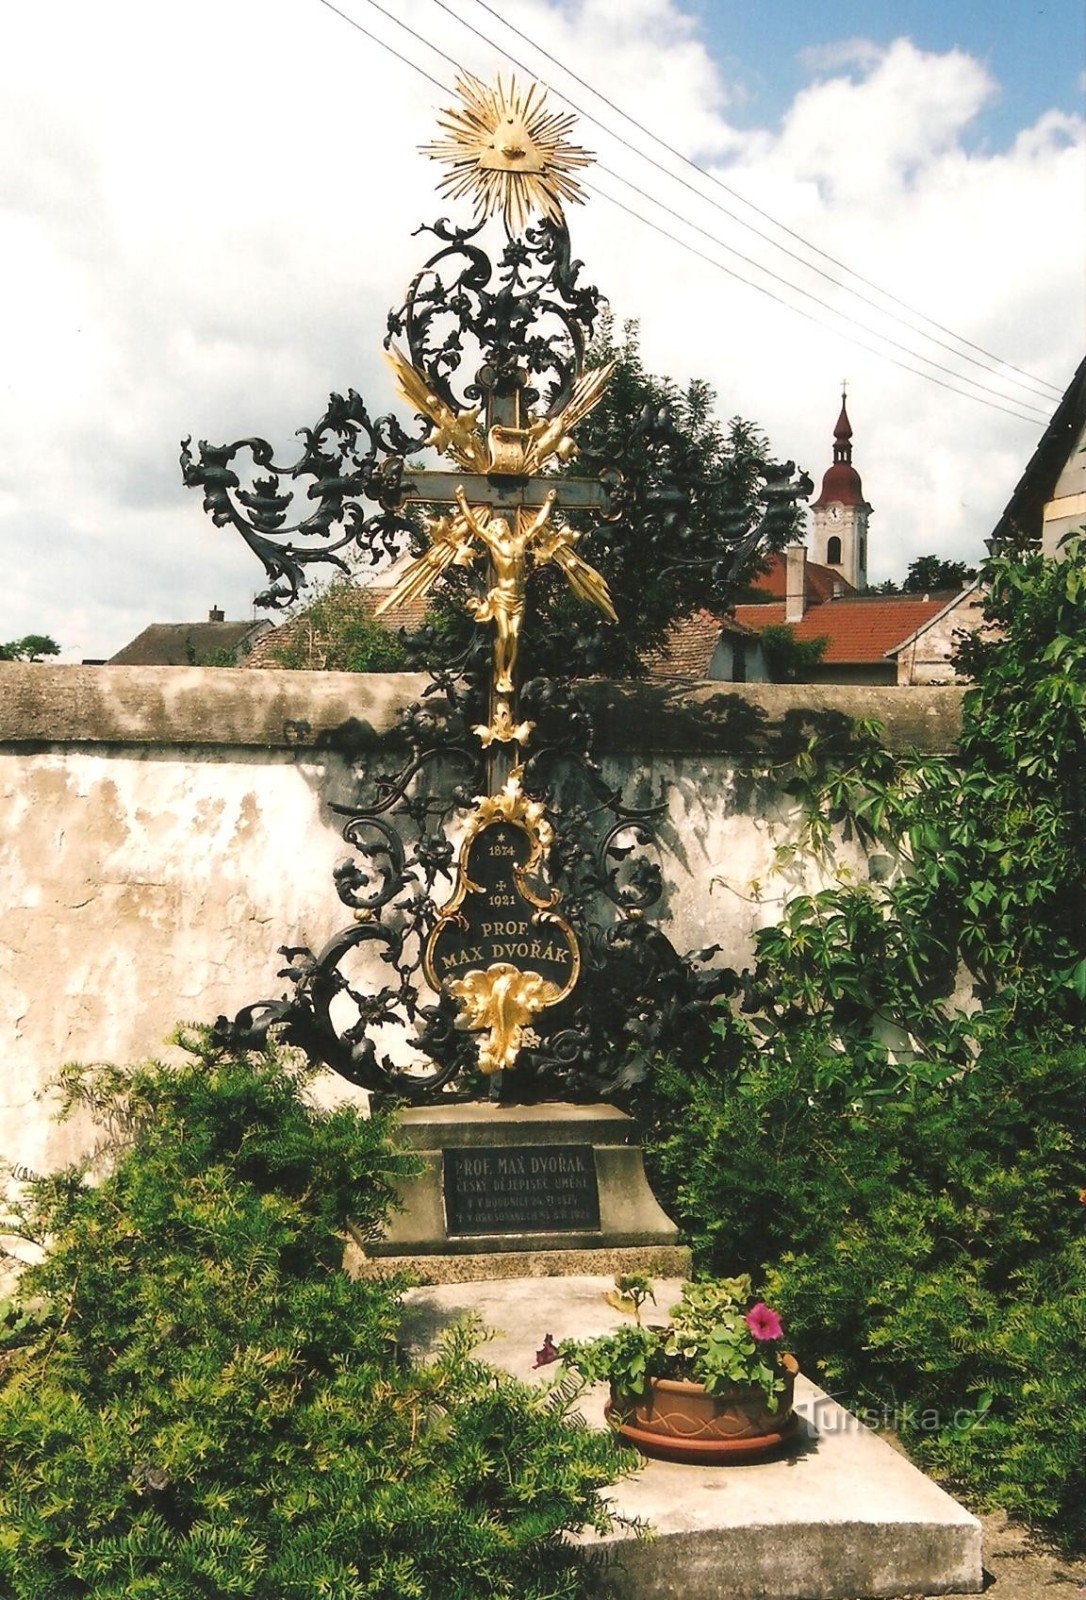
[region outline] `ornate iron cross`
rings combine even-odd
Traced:
[[[581,955],[573,931],[554,909],[559,896],[537,877],[552,836],[541,805],[522,792],[522,764],[507,747],[524,745],[533,728],[517,716],[518,649],[529,572],[551,562],[561,569],[575,594],[617,622],[605,579],[576,552],[579,534],[557,519],[568,508],[616,516],[617,472],[592,481],[545,472],[552,463],[566,464],[576,452],[572,432],[598,401],[614,368],[585,369],[585,331],[596,317],[597,295],[577,288],[560,201],[579,197],[568,171],[589,158],[562,137],[572,119],[545,113],[539,91],[489,90],[473,82],[459,85],[464,104],[443,118],[449,139],[430,153],[453,164],[453,187],[474,191],[480,221],[470,230],[433,229],[447,244],[412,284],[404,312],[390,317],[389,357],[402,396],[426,425],[423,436],[411,440],[391,417],[371,421],[359,396],[333,396],[324,419],[302,435],[307,449],[295,468],[278,468],[262,439],[217,448],[201,442],[196,463],[185,440],[181,453],[185,482],[205,490],[205,504],[216,523],[236,525],[274,580],[263,602],[283,606],[297,596],[306,565],[317,559],[346,567],[339,552],[348,545],[393,555],[412,506],[447,507],[449,512],[427,521],[428,549],[407,568],[378,611],[423,594],[450,568],[486,559],[484,593],[466,602],[475,621],[493,629],[493,657],[487,721],[474,728],[486,752],[487,794],[478,799],[458,861],[456,892],[437,912],[421,960],[428,978],[459,1004],[458,1027],[482,1034],[478,1060],[484,1072],[498,1073],[514,1063],[526,1026],[540,1010],[564,1000],[576,982]],[[492,267],[473,240],[489,216],[502,213],[509,235],[498,289],[488,290]],[[319,501],[315,513],[288,528],[285,517],[293,496],[284,480],[312,476],[309,498]],[[473,383],[458,398],[448,380],[461,364],[464,333],[478,344],[482,361]],[[405,458],[426,446],[452,461],[452,471],[408,469]],[[245,449],[267,474],[244,487],[233,462]],[[469,262],[451,288],[438,276],[438,263],[451,254]],[[537,231],[518,237],[533,210],[545,215]],[[540,407],[538,383],[549,376],[550,404]],[[443,319],[445,338],[435,351],[430,336]],[[365,519],[359,505],[367,497],[381,508]],[[390,341],[402,329],[411,357]],[[547,316],[558,321],[558,333],[545,334]]]
[[[442,509],[426,521],[427,549],[408,565],[384,605],[425,593],[449,569],[487,561],[482,589],[465,602],[475,621],[493,631],[488,719],[473,728],[485,751],[486,792],[470,803],[457,789],[434,800],[413,788],[430,758],[453,754],[477,767],[476,752],[461,741],[422,744],[423,709],[408,708],[413,754],[401,775],[379,779],[376,800],[350,810],[343,836],[363,857],[336,868],[336,891],[357,917],[320,952],[286,948],[294,996],[247,1007],[221,1033],[235,1042],[260,1043],[271,1026],[357,1084],[415,1098],[438,1091],[465,1067],[465,1034],[475,1040],[474,1061],[497,1084],[524,1048],[585,1083],[601,1072],[590,1019],[576,1008],[598,1011],[609,1042],[614,1031],[599,1000],[571,999],[591,928],[584,889],[565,902],[581,938],[556,909],[560,895],[544,878],[552,825],[526,777],[523,750],[533,731],[517,707],[518,651],[527,580],[533,568],[556,564],[577,596],[617,622],[605,579],[577,553],[578,535],[561,520],[562,512],[591,511],[637,538],[640,524],[662,516],[681,547],[684,512],[699,481],[684,466],[681,439],[665,413],[644,413],[624,437],[620,462],[595,459],[596,479],[561,474],[575,453],[574,430],[601,397],[612,368],[589,368],[585,350],[601,305],[598,290],[580,283],[562,207],[581,196],[571,173],[591,158],[565,138],[573,118],[547,112],[540,90],[459,83],[461,105],[441,115],[445,137],[428,151],[452,167],[441,187],[475,199],[475,221],[464,228],[442,219],[429,229],[439,246],[412,283],[402,308],[389,315],[386,344],[401,394],[423,425],[412,437],[392,415],[372,418],[358,393],[333,394],[293,466],[278,465],[263,438],[181,449],[183,481],[203,490],[205,508],[218,526],[233,525],[260,559],[272,584],[257,602],[281,609],[297,599],[310,565],[330,564],[346,572],[348,551],[377,565],[419,537],[413,507]],[[620,920],[596,940],[609,953],[621,951],[632,997],[676,955],[640,915],[659,893],[657,873],[621,885],[616,864],[630,851],[617,837],[632,826],[642,843],[650,811],[631,811],[586,764],[600,804],[612,817],[591,891],[610,899]],[[714,582],[739,570],[760,544],[791,529],[792,506],[811,486],[788,465],[765,463],[753,502],[722,516]],[[416,1029],[414,1044],[434,1067],[378,1059],[372,1030],[394,1021]],[[347,966],[360,947],[376,952],[397,980],[354,985]],[[540,1012],[569,1000],[552,1046],[530,1038]],[[500,215],[507,239],[496,261],[482,248],[478,235]],[[408,814],[420,833],[411,855],[389,816],[396,809]],[[454,810],[470,806],[458,852],[441,831]],[[452,467],[419,471],[407,462],[423,449],[435,449]],[[358,1015],[348,1027],[336,1019],[346,996]],[[452,897],[438,904],[439,876],[454,877]],[[420,970],[438,995],[435,1005],[420,998]],[[288,521],[301,483],[308,514]]]

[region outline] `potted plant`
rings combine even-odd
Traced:
[[[778,1315],[754,1296],[749,1275],[686,1285],[665,1326],[645,1326],[640,1308],[652,1294],[651,1282],[639,1274],[617,1279],[611,1303],[633,1312],[635,1321],[589,1341],[562,1340],[556,1351],[564,1363],[591,1382],[607,1381],[612,1392],[607,1417],[618,1433],[650,1456],[712,1464],[755,1457],[777,1448],[794,1434],[798,1425],[792,1407],[797,1362],[782,1349],[783,1332]]]

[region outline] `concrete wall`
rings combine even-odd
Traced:
[[[350,803],[359,783],[397,765],[395,715],[423,686],[415,675],[367,676],[164,668],[86,668],[1,664],[0,689],[0,1157],[37,1168],[69,1157],[85,1137],[81,1129],[57,1130],[40,1095],[59,1064],[71,1059],[123,1060],[164,1054],[163,1039],[177,1020],[209,1020],[287,987],[275,977],[279,944],[319,945],[351,918],[332,890],[331,868],[348,853],[332,803]],[[935,751],[954,747],[961,691],[795,686],[590,685],[606,774],[637,800],[669,799],[662,832],[667,890],[660,916],[680,948],[720,941],[733,961],[745,959],[755,927],[775,919],[782,896],[822,880],[773,874],[773,851],[793,830],[791,807],[780,794],[752,793],[736,774],[753,759],[783,759],[813,724],[831,732],[856,715],[880,717],[893,744]],[[866,864],[843,847],[841,857],[863,873]]]

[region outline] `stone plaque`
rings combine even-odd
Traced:
[[[484,827],[469,841],[462,865],[463,887],[437,925],[426,957],[437,983],[463,978],[468,971],[486,970],[501,962],[537,974],[560,991],[567,991],[576,972],[578,953],[572,930],[548,909],[546,900],[529,894],[517,873],[523,871],[530,852],[530,841],[522,827],[501,821]]]
[[[586,1144],[445,1148],[443,1176],[447,1231],[450,1236],[533,1233],[595,1232],[600,1230],[599,1194],[593,1148]]]

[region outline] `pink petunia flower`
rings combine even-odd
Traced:
[[[781,1338],[783,1333],[779,1315],[760,1301],[747,1312],[744,1319],[753,1338],[760,1342],[768,1342]]]

